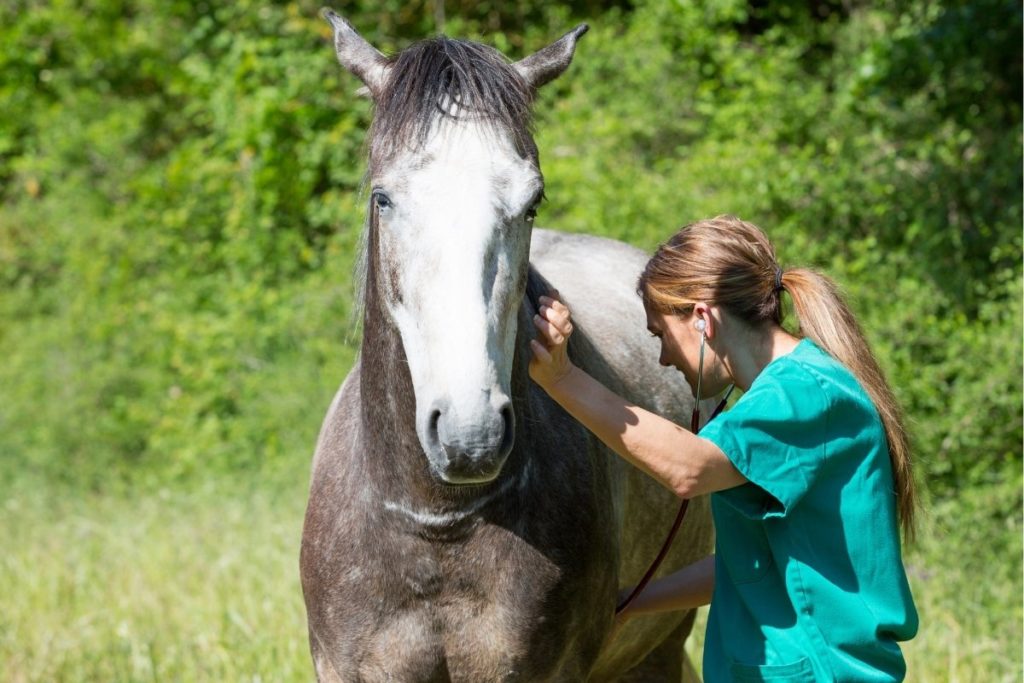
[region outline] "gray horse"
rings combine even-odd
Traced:
[[[614,639],[609,638],[617,591],[638,581],[672,521],[678,500],[613,454],[527,378],[535,296],[554,285],[573,310],[577,329],[569,349],[574,360],[613,389],[649,409],[683,422],[693,399],[680,374],[658,366],[658,344],[648,336],[634,281],[646,258],[634,248],[606,239],[533,229],[533,220],[544,186],[529,121],[535,90],[567,69],[584,25],[526,59],[510,64],[492,47],[444,38],[417,43],[393,58],[385,58],[334,12],[327,11],[340,63],[363,81],[376,106],[369,147],[370,196],[362,272],[363,340],[358,360],[330,406],[318,440],[301,549],[301,574],[314,664],[320,681],[679,681],[685,668],[683,642],[693,624],[692,612],[632,620]],[[712,532],[706,500],[695,500],[665,567],[677,568],[710,552]]]

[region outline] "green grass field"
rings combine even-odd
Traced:
[[[4,499],[0,534],[0,680],[9,681],[307,681],[312,679],[298,571],[298,554],[306,481],[297,481],[283,490],[243,489],[238,483],[196,491],[165,490],[143,497],[61,497],[26,488],[12,490]],[[940,529],[934,519],[907,560],[922,621],[920,635],[905,647],[911,681],[1021,681],[1021,530],[1019,522],[997,528],[979,517],[967,515],[956,529]],[[700,633],[687,645],[699,664]]]
[[[140,499],[108,498],[39,499],[31,491],[11,496],[4,502],[0,572],[0,679],[11,681],[309,681],[312,677],[298,573],[298,554],[305,489],[298,484],[285,495],[235,491],[223,497],[220,491],[168,492]]]

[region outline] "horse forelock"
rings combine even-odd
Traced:
[[[388,162],[400,151],[421,148],[438,119],[467,119],[486,124],[495,131],[509,134],[519,155],[536,161],[537,151],[532,135],[532,88],[495,48],[468,41],[440,37],[415,43],[391,59],[385,84],[375,98],[375,112],[370,134],[370,164],[372,169]]]

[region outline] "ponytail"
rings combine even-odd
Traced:
[[[637,288],[647,307],[666,314],[688,315],[697,301],[715,302],[749,325],[782,324],[782,291],[790,292],[800,325],[800,334],[809,338],[850,370],[872,401],[882,421],[887,440],[897,501],[897,515],[905,537],[908,541],[914,538],[916,499],[909,444],[901,410],[855,318],[832,280],[810,269],[781,270],[776,260],[774,248],[762,231],[754,225],[732,216],[724,215],[690,224],[680,230],[656,251],[640,276]]]
[[[781,280],[782,288],[790,294],[800,326],[800,334],[809,338],[850,370],[870,398],[880,416],[886,435],[897,499],[897,513],[904,536],[908,541],[914,539],[916,498],[909,441],[905,428],[902,411],[859,325],[834,282],[826,276],[811,269],[796,268],[784,271]]]

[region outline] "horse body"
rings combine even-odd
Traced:
[[[637,581],[656,550],[675,510],[675,498],[601,445],[527,378],[533,307],[523,290],[541,291],[550,283],[561,290],[578,323],[571,350],[575,361],[620,394],[682,422],[692,399],[680,376],[658,366],[656,345],[647,335],[633,279],[645,260],[637,250],[609,240],[532,230],[531,208],[542,186],[534,154],[514,136],[498,137],[457,120],[458,154],[446,149],[456,137],[434,122],[413,156],[371,170],[375,189],[367,238],[363,340],[359,359],[332,403],[318,441],[302,544],[301,571],[316,673],[321,681],[528,681],[617,680],[642,662],[645,680],[679,680],[682,640],[690,624],[682,613],[632,621],[614,641],[606,644],[618,587]],[[706,503],[696,500],[667,565],[675,568],[708,552],[711,532]],[[388,94],[378,77],[388,69],[366,51],[346,59],[378,98]],[[534,85],[551,79],[551,49],[524,70]],[[482,179],[495,182],[503,191],[473,203]],[[661,642],[675,658],[648,657]],[[423,171],[418,178],[398,173],[404,167]],[[454,249],[469,263],[447,260]],[[449,202],[466,195],[454,215]],[[352,28],[333,22],[339,34]],[[444,182],[456,176],[456,192]]]
[[[588,621],[607,622],[606,606],[591,601],[582,589],[595,585],[606,596],[614,593],[613,571],[598,554],[611,548],[587,544],[603,516],[594,499],[581,501],[566,492],[552,491],[572,534],[553,534],[549,504],[535,505],[536,482],[550,470],[576,478],[590,467],[578,457],[505,477],[484,494],[460,503],[442,501],[428,509],[397,501],[365,480],[351,462],[369,457],[423,457],[419,450],[394,448],[392,432],[372,436],[345,416],[359,413],[360,370],[349,376],[323,440],[311,495],[322,502],[307,515],[307,539],[303,548],[303,579],[309,612],[311,640],[318,676],[325,681],[507,681],[583,680],[600,647],[601,629],[588,628]],[[366,437],[352,449],[352,435]],[[523,452],[533,446],[524,438]]]

